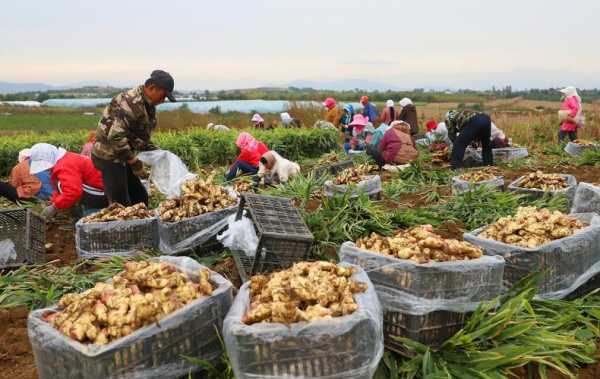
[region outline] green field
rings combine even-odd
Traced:
[[[13,132],[29,132],[44,133],[50,131],[72,131],[84,129],[91,129],[96,126],[100,117],[99,114],[88,115],[68,113],[60,114],[38,114],[34,113],[28,114],[20,113],[18,114],[0,114],[0,133]]]

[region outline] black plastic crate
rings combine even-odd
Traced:
[[[240,202],[236,219],[241,219],[245,208],[254,225],[259,241],[255,257],[249,257],[243,252],[234,251],[233,254],[238,270],[243,281],[247,281],[249,277],[258,273],[271,272],[289,267],[295,263],[307,259],[314,239],[312,234],[306,225],[300,213],[294,206],[291,199],[269,196],[244,193]]]
[[[319,178],[328,174],[330,174],[334,176],[345,169],[353,166],[353,160],[347,160],[339,162],[328,165],[318,167],[313,170],[315,177]]]
[[[0,241],[9,239],[14,243],[17,257],[14,262],[9,262],[0,268],[9,268],[18,267],[27,264],[45,263],[45,223],[43,218],[28,209],[22,208],[15,209],[4,209],[0,210]]]
[[[403,345],[391,337],[393,336],[409,338],[413,340],[432,347],[438,347],[464,327],[470,313],[461,313],[445,311],[435,311],[422,315],[414,315],[397,312],[384,312],[384,340],[386,348],[402,353],[403,349]]]

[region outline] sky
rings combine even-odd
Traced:
[[[581,88],[600,88],[600,28],[597,20],[600,13],[600,0],[507,0],[499,1],[467,0],[439,1],[319,0],[171,0],[167,1],[145,0],[30,0],[3,2],[0,14],[0,82],[39,82],[56,85],[65,85],[87,81],[97,81],[113,85],[128,86],[142,82],[155,67],[171,72],[178,90],[247,88],[261,86],[284,86],[297,81],[336,84],[352,81],[376,83],[396,89],[427,88],[464,88],[483,89],[511,85],[515,88],[535,88],[574,85]]]

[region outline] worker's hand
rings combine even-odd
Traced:
[[[48,206],[42,211],[41,216],[46,220],[50,220],[55,216],[58,211],[58,209],[52,204],[51,204]]]
[[[145,179],[149,176],[147,172],[144,168],[143,162],[138,159],[136,159],[133,163],[129,163],[130,166],[133,172],[137,177],[141,179]]]

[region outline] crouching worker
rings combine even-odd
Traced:
[[[487,166],[493,165],[492,147],[491,138],[491,120],[490,116],[484,113],[466,109],[461,111],[451,110],[446,113],[446,125],[448,129],[448,135],[453,144],[451,156],[451,169],[459,169],[462,165],[466,148],[473,142],[482,144],[482,152],[483,164]]]
[[[31,156],[30,171],[33,175],[50,169],[50,179],[53,189],[50,199],[50,204],[43,210],[42,215],[45,219],[50,219],[60,210],[66,210],[78,205],[81,206],[84,215],[108,206],[108,201],[104,194],[104,187],[101,174],[94,166],[90,159],[79,154],[68,152],[64,149],[40,142],[31,148]]]
[[[409,163],[418,157],[419,153],[411,136],[411,126],[407,122],[401,121],[394,121],[384,135],[377,150],[372,146],[368,151],[369,155],[372,156],[379,166],[382,167],[386,164],[395,165],[401,165]]]
[[[13,168],[8,182],[0,182],[0,195],[6,198],[12,202],[18,204],[22,201],[37,199],[42,200],[49,200],[52,191],[52,187],[50,183],[50,173],[48,169],[34,174],[30,174],[30,159],[31,149],[25,149],[19,152],[18,160],[18,164]]]
[[[144,84],[125,92],[118,94],[104,110],[98,126],[96,140],[92,152],[92,161],[95,167],[101,172],[107,197],[110,203],[118,203],[125,206],[129,206],[142,202],[148,205],[148,194],[140,179],[147,178],[147,173],[142,162],[137,157],[138,152],[153,150],[158,148],[150,142],[151,135],[156,126],[156,106],[162,103],[167,97],[171,102],[175,101],[173,96],[174,80],[166,71],[154,70]]]
[[[233,180],[237,175],[239,170],[243,173],[241,174],[254,175],[258,173],[260,159],[268,150],[265,144],[255,139],[253,136],[246,132],[241,132],[236,141],[236,146],[240,149],[240,153],[233,164],[225,175],[227,181]]]
[[[275,151],[269,151],[261,157],[259,165],[258,175],[260,179],[264,179],[265,184],[277,184],[284,183],[295,176],[300,173],[300,166],[296,163],[284,158]]]

